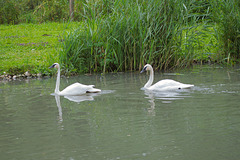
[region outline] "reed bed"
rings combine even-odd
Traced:
[[[151,1],[139,0],[132,1],[124,0],[110,1],[99,1],[85,4],[83,16],[85,18],[84,25],[73,32],[69,33],[63,44],[63,49],[60,53],[60,60],[67,68],[74,69],[78,72],[108,72],[117,71],[140,70],[144,64],[149,63],[153,65],[155,69],[169,69],[181,67],[188,67],[194,62],[200,62],[201,64],[208,61],[221,62],[235,62],[239,57],[239,6],[236,1],[200,1],[192,0],[188,1],[180,0],[149,0]]]
[[[60,60],[67,68],[74,69],[78,72],[108,72],[117,71],[140,70],[144,64],[149,63],[153,65],[155,69],[166,69],[180,67],[186,67],[192,64],[194,59],[205,59],[212,51],[218,47],[216,37],[212,36],[212,40],[207,39],[206,35],[213,31],[213,27],[209,25],[209,4],[203,1],[165,0],[152,0],[148,1],[142,0],[136,0],[132,1],[124,0],[100,2],[88,3],[84,5],[85,11],[83,15],[85,18],[84,25],[67,35],[63,44],[63,48],[60,53]],[[204,47],[204,43],[210,44]]]
[[[212,11],[212,15],[211,19],[216,23],[218,24],[217,30],[218,30],[219,39],[222,50],[220,51],[223,53],[218,55],[222,56],[221,60],[228,63],[232,64],[236,62],[237,60],[239,63],[240,53],[240,2],[236,0],[231,1],[227,0],[213,0],[215,1],[211,1]]]

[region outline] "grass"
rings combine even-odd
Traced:
[[[0,70],[0,74],[3,74],[3,72],[10,74],[19,74],[28,71],[31,73],[37,73],[41,72],[43,74],[48,74],[48,67],[53,63],[59,61],[58,51],[59,45],[63,35],[67,31],[71,31],[75,27],[77,27],[79,23],[72,22],[68,24],[64,23],[58,23],[50,22],[52,23],[34,24],[30,24],[8,25],[0,25]]]

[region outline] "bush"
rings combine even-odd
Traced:
[[[16,24],[14,23],[18,22],[18,18],[20,13],[20,11],[16,4],[14,0],[11,0],[7,1],[1,0],[0,3],[1,6],[0,11],[0,24],[8,23],[9,24]]]
[[[28,22],[35,23],[40,23],[50,21],[58,21],[67,20],[69,17],[69,1],[67,0],[44,0],[42,1],[38,0],[34,0],[28,1],[30,0],[24,0],[20,1],[14,0],[4,1],[2,0],[0,3],[1,6],[3,6],[0,10],[0,22],[1,24],[10,23],[14,24],[21,23],[30,23]]]

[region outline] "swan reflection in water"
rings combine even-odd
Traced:
[[[73,102],[79,103],[85,101],[93,101],[95,96],[99,96],[99,95],[112,93],[115,91],[113,90],[104,90],[104,91],[97,93],[88,93],[83,95],[75,96],[65,96],[63,97]],[[60,100],[60,96],[58,94],[52,93],[51,95],[55,96],[56,103],[58,108],[59,116],[59,122],[62,122],[63,121],[62,114],[62,109]]]
[[[90,92],[89,94],[78,96],[65,96],[63,97],[71,101],[79,103],[85,101],[92,101],[94,100],[93,96],[96,96],[99,94],[94,93],[96,94],[92,95]],[[59,122],[62,122],[63,121],[62,114],[62,109],[60,100],[60,96],[56,94],[50,94],[55,96],[56,103],[58,108],[59,117],[58,115]]]
[[[155,99],[158,99],[162,100],[162,103],[172,103],[173,101],[183,99],[187,97],[192,97],[190,96],[191,90],[187,89],[178,90],[174,91],[155,91],[149,90],[142,88],[143,91],[144,89],[144,94],[148,97],[144,97],[150,100],[147,101],[149,101],[151,106],[148,110],[149,113],[154,113],[155,105]]]
[[[55,98],[58,109],[59,117],[58,116],[59,122],[62,122],[63,121],[62,114],[62,110],[60,100],[60,96],[59,95],[55,95]]]

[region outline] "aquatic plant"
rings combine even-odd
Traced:
[[[234,63],[233,62],[240,58],[240,2],[235,0],[231,1],[223,0],[213,0],[212,2],[211,0],[212,10],[212,15],[211,19],[216,23],[218,24],[217,33],[219,35],[221,48],[223,49],[222,52],[223,57],[221,57],[223,61],[228,63],[230,62]]]
[[[83,16],[85,17],[84,26],[79,27],[77,30],[68,34],[63,43],[63,48],[60,54],[60,59],[62,63],[71,68],[76,68],[78,72],[83,72],[102,71],[100,72],[113,71],[140,70],[145,63],[152,63],[156,69],[165,69],[173,67],[181,67],[190,65],[196,57],[195,49],[199,47],[204,36],[200,37],[203,32],[199,32],[195,34],[196,30],[192,30],[192,28],[197,28],[200,21],[206,27],[205,19],[208,15],[207,4],[202,6],[201,14],[197,14],[194,10],[201,8],[199,2],[194,0],[186,2],[183,0],[178,1],[174,0],[152,0],[148,1],[142,0],[126,1],[111,1],[108,3],[97,4],[100,2],[85,4],[85,12]],[[197,53],[202,55],[204,53]]]

